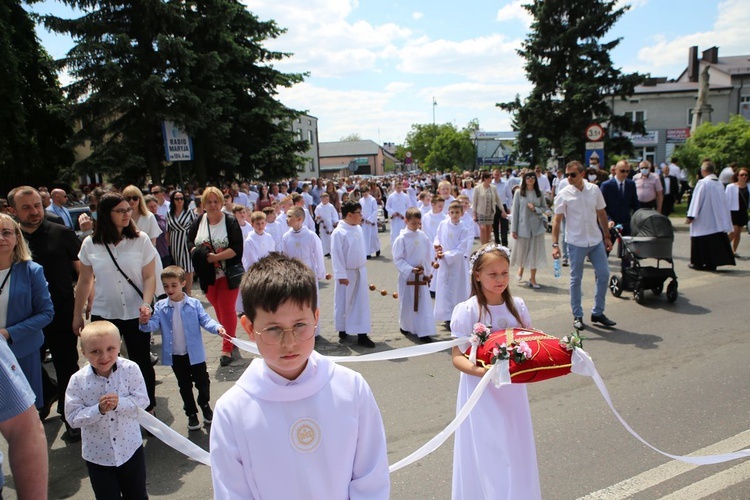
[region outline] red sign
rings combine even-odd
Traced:
[[[604,129],[598,124],[592,124],[587,127],[585,134],[588,141],[596,142],[601,140],[604,136]]]
[[[684,143],[690,136],[690,128],[680,128],[676,129],[666,129],[666,143]]]

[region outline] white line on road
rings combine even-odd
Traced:
[[[692,470],[699,466],[678,461],[671,461],[616,484],[589,494],[578,500],[612,500],[625,499],[640,492]],[[736,451],[750,446],[750,430],[748,430],[692,453],[689,456],[720,454]]]
[[[750,479],[750,460],[745,462],[704,479],[662,498],[662,500],[697,500],[702,499],[710,495],[721,491],[729,487]]]

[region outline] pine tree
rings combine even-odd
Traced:
[[[600,41],[629,7],[616,8],[616,0],[535,0],[523,6],[534,18],[530,33],[518,53],[524,58],[527,77],[534,86],[529,96],[523,102],[518,95],[514,101],[497,104],[503,109],[512,113],[514,129],[518,131],[517,147],[520,152],[535,161],[555,150],[555,154],[580,159],[584,156],[585,128],[592,123],[607,123],[610,130],[633,130],[633,125],[622,116],[613,115],[610,99],[632,95],[634,88],[644,77],[638,73],[624,74],[614,66],[609,54],[620,42],[620,38],[605,42]],[[610,140],[607,145],[608,152],[617,153],[632,147],[627,140]],[[635,131],[642,131],[642,124]]]
[[[72,163],[73,157],[70,149],[65,146],[67,140],[72,134],[72,129],[66,118],[67,114],[66,103],[58,81],[53,61],[40,44],[36,36],[34,23],[19,0],[9,0],[0,5],[0,99],[0,193],[6,193],[12,188],[22,184],[47,185],[60,178],[60,171]]]

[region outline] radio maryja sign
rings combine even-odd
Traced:
[[[171,121],[164,121],[162,126],[166,159],[170,162],[181,161],[188,161],[193,159],[193,149],[192,140],[185,132],[180,129]]]

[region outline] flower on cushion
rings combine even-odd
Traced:
[[[566,349],[567,351],[571,351],[577,348],[582,348],[582,343],[584,338],[576,333],[572,333],[563,337],[560,341],[560,345]]]
[[[478,322],[474,324],[472,330],[473,334],[471,337],[470,342],[474,345],[481,345],[485,343],[489,337],[491,333],[491,329],[486,325]]]

